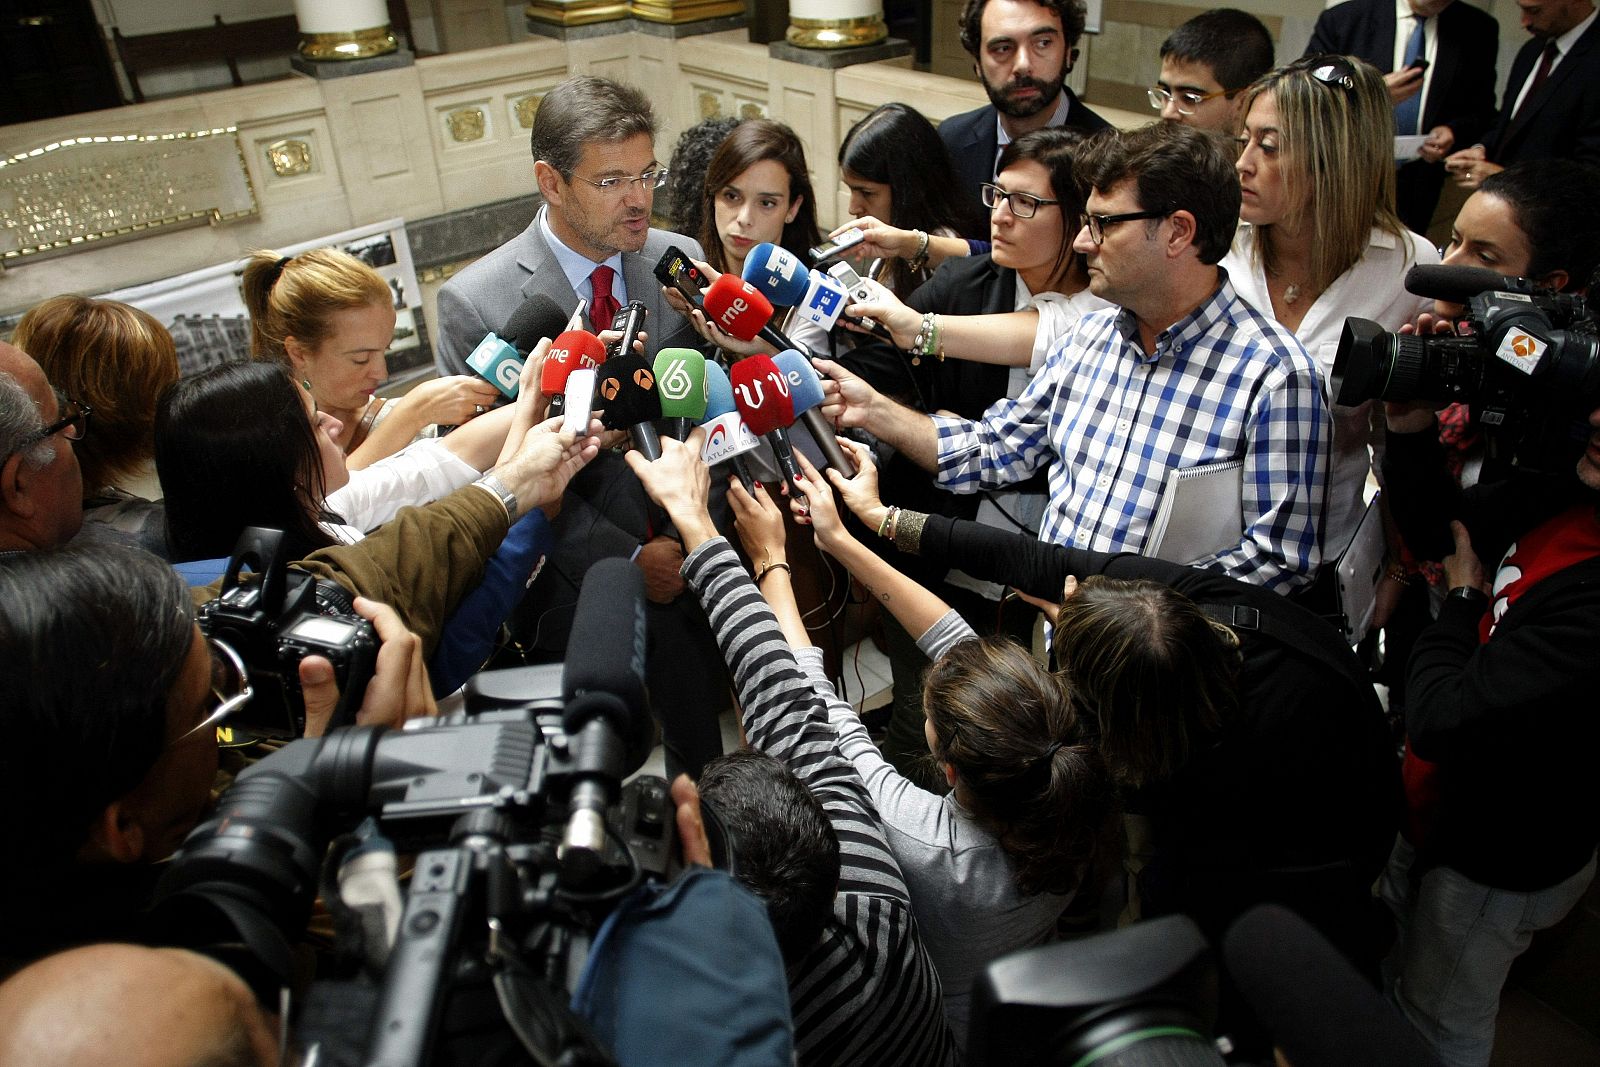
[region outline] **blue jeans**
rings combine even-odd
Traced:
[[[1415,850],[1403,837],[1398,839],[1380,883],[1380,893],[1397,920],[1397,940],[1383,967],[1391,998],[1444,1063],[1455,1067],[1484,1067],[1490,1059],[1501,990],[1513,961],[1527,948],[1534,933],[1559,923],[1582,896],[1597,870],[1594,856],[1578,873],[1552,887],[1534,892],[1515,892],[1482,885],[1445,866],[1415,870]]]

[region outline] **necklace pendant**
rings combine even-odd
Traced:
[[[1300,295],[1300,287],[1295,284],[1289,284],[1284,291],[1284,297],[1285,303],[1292,305],[1297,301]]]

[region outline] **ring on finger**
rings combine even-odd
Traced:
[[[478,404],[473,407],[473,414],[476,416],[484,414],[489,409],[484,405]]]

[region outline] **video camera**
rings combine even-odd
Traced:
[[[203,633],[236,651],[247,670],[253,695],[237,715],[237,725],[255,734],[284,739],[299,738],[305,731],[305,711],[298,673],[300,661],[312,654],[330,660],[341,695],[330,725],[334,727],[352,724],[374,670],[380,642],[371,624],[354,612],[352,599],[342,585],[290,570],[281,555],[282,531],[251,527],[244,530],[226,569],[220,596],[198,608],[197,621]],[[248,577],[240,576],[247,565],[254,573]]]
[[[1489,427],[1519,426],[1534,415],[1586,415],[1600,404],[1600,345],[1595,318],[1582,297],[1550,291],[1525,278],[1511,278],[1478,268],[1416,265],[1406,274],[1406,289],[1413,294],[1467,304],[1469,333],[1459,337],[1388,333],[1372,320],[1347,318],[1332,371],[1336,401],[1351,406],[1372,399],[1399,402],[1414,400],[1469,404],[1480,422]]]
[[[469,685],[465,713],[409,723],[404,730],[362,726],[292,742],[240,774],[211,819],[192,832],[161,880],[153,923],[157,938],[220,955],[270,1004],[295,971],[291,946],[302,939],[318,893],[337,918],[343,903],[335,869],[341,836],[370,817],[398,852],[419,852],[392,945],[340,946],[352,973],[317,983],[292,1016],[295,1038],[324,1064],[420,1065],[510,1054],[512,1062],[585,1064],[611,1061],[566,1004],[593,934],[614,906],[645,880],[676,874],[674,812],[665,781],[649,775],[621,784],[646,761],[653,737],[644,681],[645,614],[642,576],[627,560],[605,560],[591,568],[583,584],[565,665],[480,673]],[[715,859],[723,835],[711,833]],[[708,831],[719,825],[708,810]]]

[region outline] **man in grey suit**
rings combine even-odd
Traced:
[[[441,374],[466,374],[465,358],[489,331],[499,332],[522,302],[542,292],[570,312],[584,298],[593,330],[610,329],[615,311],[632,299],[646,305],[649,348],[700,346],[701,340],[689,323],[666,303],[652,270],[670,243],[698,260],[704,253],[694,240],[650,229],[652,196],[667,174],[654,155],[656,120],[648,99],[639,90],[603,78],[577,74],[552,89],[541,102],[531,134],[534,176],[545,204],[524,232],[462,270],[440,289],[435,359]],[[703,762],[722,751],[716,714],[728,701],[723,661],[694,595],[683,596],[681,544],[663,533],[664,522],[618,454],[604,452],[571,484],[555,524],[556,542],[543,571],[513,618],[513,632],[530,660],[563,658],[582,576],[597,559],[619,556],[632,559],[644,574],[650,604],[647,679],[667,750],[669,769],[697,774]]]

